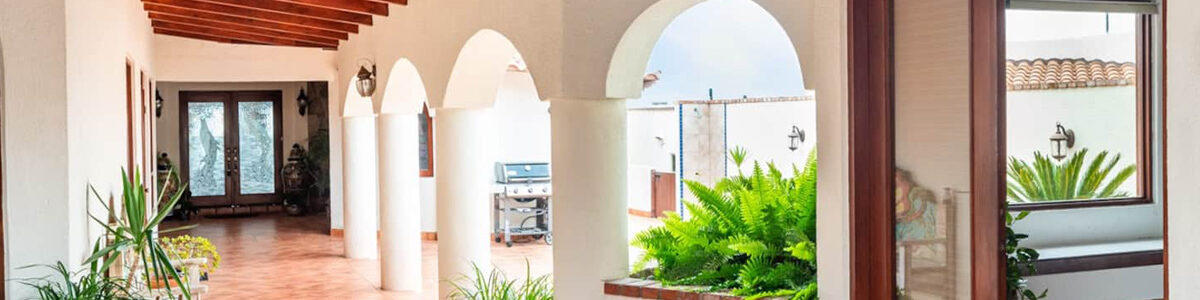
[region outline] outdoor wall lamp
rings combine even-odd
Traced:
[[[376,65],[368,60],[366,64],[361,64],[360,69],[357,74],[358,79],[356,85],[357,91],[361,97],[371,98],[376,88]],[[368,71],[368,64],[370,68]]]
[[[801,143],[805,142],[805,137],[806,135],[804,131],[797,127],[798,126],[793,125],[791,131],[788,136],[790,140],[790,144],[788,148],[792,151],[798,150]]]
[[[302,117],[306,115],[307,108],[311,102],[307,95],[306,95],[305,91],[302,87],[296,100],[298,105],[299,113]]]
[[[1073,130],[1067,129],[1060,123],[1056,123],[1056,132],[1050,136],[1052,155],[1053,158],[1060,161],[1067,156],[1066,152],[1071,148],[1073,148],[1076,140]]]
[[[164,100],[161,96],[161,92],[159,92],[156,88],[155,95],[155,114],[156,118],[161,117],[163,105],[164,105]]]

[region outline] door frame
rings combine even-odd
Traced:
[[[850,290],[850,298],[856,300],[889,299],[895,297],[896,277],[894,222],[894,146],[894,45],[893,0],[847,0],[847,34],[849,142]],[[971,255],[971,293],[973,299],[1004,299],[1006,290],[1004,274],[1006,266],[1003,246],[1004,168],[1003,110],[1005,106],[1003,74],[1004,70],[1003,27],[1004,0],[970,0],[970,37],[971,187],[970,209]]]
[[[187,107],[188,103],[197,102],[225,102],[225,148],[238,147],[239,139],[233,137],[238,137],[237,110],[237,102],[273,102],[274,123],[275,157],[274,173],[275,177],[275,193],[256,195],[240,195],[240,187],[232,176],[226,176],[226,195],[222,196],[200,197],[190,197],[194,204],[199,207],[218,207],[259,205],[280,203],[282,196],[282,183],[279,175],[282,169],[283,160],[282,103],[282,90],[254,90],[250,91],[179,91],[180,156],[179,161],[180,169],[179,173],[181,182],[189,182],[190,174],[188,155],[188,133],[189,119]]]

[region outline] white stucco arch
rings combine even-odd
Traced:
[[[507,70],[514,57],[520,57],[520,53],[512,42],[502,34],[494,30],[484,28],[468,39],[460,51],[451,71],[444,98],[440,102],[434,101],[434,107],[441,108],[484,108],[493,106]],[[537,80],[534,76],[535,86]]]
[[[421,113],[424,105],[428,99],[424,82],[416,66],[409,59],[401,58],[394,63],[387,77],[387,82],[382,91],[383,95],[379,110],[379,114],[414,114]]]
[[[641,98],[642,79],[652,53],[663,32],[677,17],[696,5],[707,0],[664,0],[653,3],[631,22],[615,46],[605,78],[605,96],[609,98]],[[787,35],[798,56],[802,71],[812,58],[810,47],[804,46],[811,36],[807,30],[809,22],[809,4],[800,3],[810,1],[786,1],[765,0],[751,2],[764,10]],[[777,11],[786,14],[789,18],[781,18]],[[805,76],[805,86],[809,86],[809,78]]]
[[[375,113],[371,98],[359,96],[356,87],[358,79],[353,77],[345,86],[346,88],[346,95],[344,99],[342,117],[349,117],[373,116]]]

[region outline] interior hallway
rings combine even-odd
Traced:
[[[229,218],[199,217],[188,223],[166,222],[161,228],[171,228],[187,224],[199,224],[199,227],[168,235],[187,234],[209,238],[222,258],[219,267],[205,284],[210,287],[205,299],[396,299],[437,299],[437,243],[433,241],[422,242],[423,294],[380,291],[380,268],[378,260],[352,260],[344,258],[342,238],[329,236],[328,216],[289,217],[280,213],[271,213],[251,217]],[[552,248],[541,241],[517,243],[511,248],[491,242],[493,263],[511,278],[524,277],[526,257],[530,262],[530,270],[535,277],[552,272]],[[653,219],[630,216],[630,235],[661,222]],[[641,255],[631,248],[631,256]]]

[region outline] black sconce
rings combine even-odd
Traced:
[[[795,151],[799,149],[800,144],[804,142],[806,136],[805,132],[796,126],[792,126],[792,131],[788,135],[789,140],[790,138],[790,143],[788,148],[792,151]]]
[[[155,114],[156,118],[161,117],[163,105],[164,105],[164,100],[161,96],[161,91],[160,93],[157,89],[155,92]]]
[[[1053,158],[1060,161],[1067,156],[1066,152],[1071,148],[1073,148],[1076,140],[1073,130],[1067,129],[1059,123],[1056,123],[1056,132],[1050,136],[1052,155]]]
[[[307,111],[307,107],[312,103],[306,94],[305,90],[302,87],[299,92],[299,96],[297,98],[298,109],[301,116],[305,116]]]

